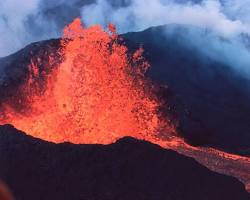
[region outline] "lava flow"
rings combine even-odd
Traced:
[[[142,48],[138,49],[135,53],[131,54],[118,36],[114,25],[109,25],[107,32],[97,25],[88,28],[84,28],[79,19],[75,19],[72,23],[65,28],[61,45],[60,54],[62,58],[63,62],[48,75],[45,84],[41,90],[36,83],[39,78],[39,68],[33,63],[31,63],[27,80],[20,88],[22,94],[26,96],[25,107],[19,111],[13,109],[6,103],[0,124],[11,123],[17,128],[35,137],[54,142],[91,143],[100,143],[105,144],[113,142],[117,139],[126,136],[131,136],[141,139],[146,139],[151,141],[156,135],[166,129],[173,130],[160,112],[161,101],[157,97],[154,86],[143,76],[149,67],[149,65],[142,56],[143,52]]]

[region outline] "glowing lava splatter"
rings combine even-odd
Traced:
[[[1,120],[1,124],[8,123],[12,124],[17,128],[29,134],[49,141],[58,142],[68,141],[74,143],[101,143],[105,144],[110,143],[121,137],[128,136],[132,136],[141,139],[146,139],[151,141],[157,134],[167,129],[171,129],[167,122],[161,115],[159,108],[161,104],[155,93],[153,85],[143,76],[149,67],[149,65],[142,56],[143,50],[139,49],[133,54],[129,53],[127,47],[123,45],[113,25],[109,25],[108,31],[104,31],[99,25],[83,28],[80,19],[75,19],[72,24],[65,28],[62,43],[61,55],[63,60],[59,67],[55,68],[48,77],[42,93],[38,92],[38,87],[35,83],[39,76],[39,68],[33,63],[31,64],[29,78],[21,88],[29,101],[22,112],[18,112],[6,105],[4,109],[4,114]]]

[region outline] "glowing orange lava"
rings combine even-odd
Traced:
[[[161,103],[156,94],[153,85],[146,79],[144,75],[150,65],[143,59],[143,49],[138,49],[134,54],[130,54],[126,46],[122,44],[121,39],[119,38],[113,25],[109,25],[108,30],[104,31],[101,27],[97,25],[87,28],[83,28],[80,19],[75,19],[70,25],[65,28],[62,43],[61,55],[63,60],[59,67],[55,68],[48,77],[43,90],[39,89],[36,83],[39,78],[39,68],[33,63],[31,63],[29,77],[21,89],[28,98],[24,111],[18,112],[6,104],[4,108],[4,114],[1,120],[0,124],[11,123],[17,128],[33,136],[57,143],[67,141],[74,143],[101,143],[105,144],[110,143],[121,137],[128,136],[132,136],[141,139],[146,139],[152,141],[158,134],[167,129],[172,130],[172,128],[161,114],[159,110]]]

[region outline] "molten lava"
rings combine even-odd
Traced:
[[[104,31],[99,25],[83,28],[80,19],[75,19],[71,24],[64,29],[63,39],[61,41],[62,47],[59,54],[63,57],[63,62],[57,67],[53,69],[47,77],[42,89],[39,86],[40,76],[38,67],[32,62],[29,68],[29,75],[25,84],[19,88],[26,97],[25,106],[18,111],[10,106],[6,103],[4,107],[0,124],[11,123],[17,128],[33,136],[46,140],[54,142],[63,142],[68,141],[74,143],[101,143],[105,144],[110,143],[121,137],[128,136],[132,136],[141,139],[146,139],[152,141],[160,133],[167,129],[172,130],[166,119],[162,115],[159,110],[161,106],[161,102],[157,97],[154,86],[146,79],[144,75],[150,65],[143,59],[143,49],[138,49],[135,53],[131,54],[118,36],[113,25],[109,25],[108,30]]]

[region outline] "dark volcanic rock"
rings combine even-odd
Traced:
[[[250,200],[249,194],[244,190],[244,185],[234,178],[215,173],[202,166],[192,159],[181,155],[171,150],[167,150],[153,144],[131,138],[124,138],[111,145],[75,145],[67,143],[61,144],[54,144],[30,137],[8,125],[0,127],[0,176],[10,187],[18,200],[47,200],[51,199],[56,200],[115,200],[119,199],[134,200],[222,200]]]
[[[235,70],[235,66],[220,62],[214,58],[203,53],[202,46],[198,48],[194,44],[192,36],[200,37],[205,44],[210,42],[209,35],[205,30],[194,27],[175,25],[168,25],[164,26],[154,27],[141,32],[130,33],[123,35],[127,40],[128,46],[135,46],[136,43],[143,46],[145,50],[145,54],[152,66],[148,74],[154,81],[168,85],[175,93],[179,100],[183,104],[183,108],[179,111],[180,127],[180,132],[191,144],[200,145],[205,144],[236,153],[250,155],[250,128],[249,124],[250,108],[250,83],[249,79],[245,78]],[[221,38],[212,38],[216,41]]]

